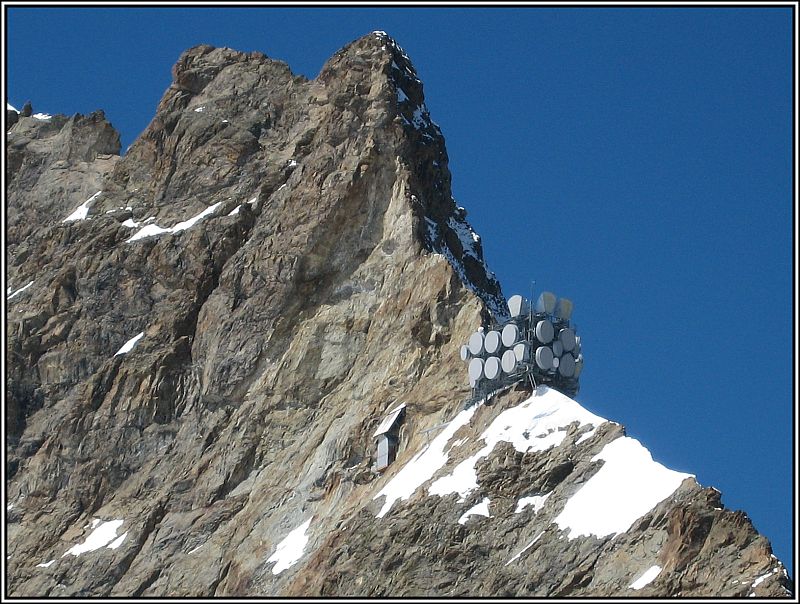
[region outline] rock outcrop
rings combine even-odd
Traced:
[[[554,390],[509,390],[469,410],[461,410],[469,391],[457,350],[478,323],[507,313],[501,287],[484,262],[479,238],[451,196],[447,154],[441,132],[426,110],[422,85],[408,57],[391,38],[377,31],[341,49],[310,82],[262,54],[199,45],[182,54],[154,118],[122,158],[118,135],[100,112],[87,116],[18,116],[8,129],[7,456],[7,583],[10,596],[436,595],[787,595],[787,574],[743,513],[723,509],[717,492],[668,471],[664,495],[609,532],[582,534],[568,516],[580,493],[612,465],[608,446],[629,442],[621,426],[598,418]],[[375,472],[373,432],[387,411],[406,402],[397,460],[382,474]],[[448,474],[473,475],[469,489]]]

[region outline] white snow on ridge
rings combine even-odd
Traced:
[[[519,552],[514,556],[506,562],[505,566],[507,566],[512,562],[516,560],[531,547],[535,544],[544,533],[542,530],[538,535]]]
[[[7,295],[7,300],[10,300],[19,294],[23,292],[29,288],[33,283],[35,281],[31,280],[26,285]]]
[[[448,442],[458,429],[469,422],[475,411],[477,404],[466,410],[462,410],[426,447],[402,467],[374,498],[385,496],[384,504],[376,517],[381,518],[390,510],[395,501],[408,499],[422,484],[428,480],[447,462],[448,452],[444,450]]]
[[[478,486],[475,466],[479,460],[489,455],[499,442],[510,442],[519,452],[544,451],[560,444],[566,436],[566,427],[576,420],[581,425],[587,424],[598,425],[607,420],[591,413],[561,393],[541,385],[532,396],[521,404],[503,411],[481,435],[486,444],[482,449],[456,466],[452,473],[437,480],[429,487],[429,493],[443,496],[454,492],[465,498],[467,494]]]
[[[660,573],[662,569],[659,565],[654,565],[648,569],[628,587],[635,590],[639,590],[641,589],[653,581]]]
[[[44,563],[40,563],[36,565],[36,567],[40,567],[47,568],[57,561],[54,559]]]
[[[569,529],[569,538],[594,535],[600,538],[625,532],[633,523],[674,492],[685,479],[694,476],[671,470],[654,461],[650,453],[638,440],[628,437],[620,437],[606,445],[600,453],[593,457],[592,461],[603,460],[605,465],[576,493],[569,499],[561,512],[554,520],[562,529]]]
[[[311,517],[308,520],[290,532],[277,546],[276,550],[266,562],[276,562],[276,564],[272,569],[272,573],[276,575],[295,564],[302,557],[305,546],[307,545],[308,539],[306,532],[310,525]]]
[[[38,120],[45,121],[49,121],[52,117],[52,115],[45,113],[36,113],[32,115],[32,117]]]
[[[765,574],[760,576],[754,580],[751,586],[751,587],[755,588],[759,585],[770,576],[778,571],[779,570],[776,566],[776,568],[769,572]]]
[[[87,218],[90,204],[103,192],[99,191],[93,195],[79,206],[75,211],[65,218],[62,222],[68,222],[72,221],[83,220]]]
[[[185,221],[180,222],[170,228],[161,227],[156,224],[149,224],[141,229],[125,242],[131,242],[148,237],[162,234],[163,233],[176,233],[190,228],[207,216],[215,212],[222,202],[210,206],[195,216]]]
[[[125,354],[131,351],[140,339],[144,336],[144,332],[140,332],[140,333],[130,339],[116,352],[114,356]]]
[[[427,233],[433,251],[443,256],[457,273],[462,283],[485,302],[492,314],[498,319],[508,318],[508,308],[504,301],[501,302],[493,298],[485,298],[481,289],[474,284],[468,277],[462,260],[456,258],[454,254],[444,242],[440,240],[438,226],[431,218],[425,217]],[[466,239],[462,237],[466,232],[470,233],[467,239],[471,238],[476,241],[480,238],[465,224],[465,230],[461,229],[457,232],[464,245]],[[474,250],[473,243],[466,246],[462,245],[465,251],[471,250],[466,254],[477,258],[477,254]],[[491,278],[494,274],[483,259],[482,264],[486,275]]]
[[[7,110],[9,110],[19,113],[19,110],[18,110],[13,106],[9,103],[7,101]]]
[[[478,515],[487,517],[491,517],[490,515],[488,506],[490,502],[490,499],[485,497],[483,500],[465,512],[458,520],[458,524],[465,524],[468,518],[473,515]]]
[[[96,524],[93,523],[94,530],[82,544],[77,544],[65,552],[62,557],[69,555],[78,556],[83,553],[96,550],[108,545],[117,538],[117,529],[123,524],[124,520],[113,520],[106,522],[102,521]],[[127,533],[121,537],[124,538]]]
[[[538,513],[539,510],[541,510],[545,503],[552,493],[553,492],[542,495],[538,495],[520,498],[517,503],[517,506],[514,513],[519,513],[527,507],[532,506],[534,513]]]

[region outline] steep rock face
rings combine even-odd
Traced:
[[[8,583],[11,596],[348,594],[610,594],[622,591],[651,561],[664,569],[645,589],[658,594],[785,594],[786,575],[746,518],[719,508],[718,498],[689,479],[619,536],[569,538],[553,520],[602,466],[591,458],[623,433],[600,417],[591,439],[581,422],[549,426],[553,447],[522,452],[501,440],[477,459],[477,485],[464,496],[425,493],[457,464],[485,448],[479,434],[497,417],[530,399],[524,390],[499,394],[491,404],[460,412],[467,390],[457,348],[487,313],[505,314],[501,288],[483,261],[481,245],[452,198],[443,137],[425,107],[422,86],[407,56],[390,38],[377,31],[338,51],[311,82],[264,55],[199,45],[181,56],[152,122],[120,160],[118,137],[101,115],[45,120],[21,116],[9,129],[9,239],[7,364]],[[373,471],[373,431],[386,411],[402,401],[408,404],[398,459],[383,476]],[[379,494],[422,451],[446,450],[450,459],[414,489],[382,512],[388,497]],[[457,518],[486,496],[493,529],[480,533]],[[551,494],[541,511],[513,513],[519,497]],[[506,561],[540,531],[540,545],[507,566]],[[545,390],[540,396],[566,409],[574,402]],[[461,431],[448,435],[439,425],[452,419]],[[754,586],[757,576],[779,568]]]

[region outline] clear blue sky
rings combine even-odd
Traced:
[[[8,8],[8,99],[19,108],[29,98],[36,111],[70,113],[103,109],[122,134],[124,150],[148,123],[169,80],[171,67],[183,49],[201,43],[263,53],[288,62],[294,71],[314,78],[326,59],[345,44],[375,29],[386,30],[406,49],[424,82],[428,108],[446,137],[455,197],[483,238],[487,259],[508,294],[529,292],[531,283],[572,299],[587,361],[578,400],[592,411],[624,424],[665,466],[695,474],[701,484],[720,489],[727,507],[745,510],[793,575],[792,440],[792,259],[791,8],[686,8],[280,9],[263,7],[178,9]]]

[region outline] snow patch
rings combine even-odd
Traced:
[[[207,216],[215,212],[222,202],[210,206],[195,216],[185,221],[178,223],[170,228],[161,227],[155,224],[149,224],[141,229],[125,242],[131,242],[148,237],[162,234],[163,233],[176,233],[190,228]],[[154,218],[149,218],[146,222]]]
[[[135,228],[141,225],[139,224],[141,223],[136,223],[132,218],[129,218],[122,222],[123,227],[124,226],[130,228]]]
[[[52,117],[52,115],[45,113],[36,113],[31,116],[35,119],[43,121],[49,121]]]
[[[479,405],[474,405],[468,409],[460,411],[452,421],[424,448],[402,467],[374,498],[385,496],[385,502],[376,517],[381,518],[390,510],[395,501],[408,499],[422,484],[428,480],[447,462],[449,449],[445,451],[447,444],[457,430],[468,423]]]
[[[205,106],[201,106],[194,109],[194,112],[202,112],[205,110]]]
[[[650,453],[638,440],[628,437],[620,437],[606,445],[601,452],[593,457],[591,461],[603,460],[605,465],[577,492],[569,499],[561,512],[554,520],[562,529],[570,529],[569,538],[594,535],[600,538],[625,532],[633,523],[674,492],[685,479],[694,476],[671,470],[654,461]]]
[[[82,544],[77,544],[65,552],[62,557],[69,555],[78,556],[83,553],[93,551],[99,549],[119,540],[116,533],[125,520],[113,520],[107,522],[99,521],[95,524],[93,523],[94,530]],[[127,533],[121,537],[124,538]]]
[[[275,552],[266,562],[276,562],[276,564],[272,569],[272,573],[276,575],[295,564],[302,557],[304,549],[308,541],[308,537],[306,532],[310,525],[311,517],[308,520],[292,531],[278,544]]]
[[[473,515],[479,515],[487,517],[491,517],[490,515],[488,506],[490,502],[490,498],[484,498],[481,502],[477,504],[465,512],[458,520],[458,524],[465,524],[468,518]]]
[[[187,553],[187,555],[190,555],[196,552],[206,544],[204,543],[194,548]]]
[[[654,565],[648,569],[628,587],[635,590],[639,590],[652,582],[660,573],[662,569],[659,565]]]
[[[54,559],[44,563],[40,563],[36,565],[36,567],[40,567],[47,568],[57,561]]]
[[[751,586],[753,588],[757,587],[759,585],[764,581],[770,576],[778,571],[778,570],[777,566],[776,568],[769,572],[765,574],[760,576],[754,580]]]
[[[140,339],[144,336],[144,332],[141,332],[129,340],[116,352],[114,356],[125,354],[131,351]]]
[[[576,446],[587,440],[589,440],[595,433],[597,428],[595,427],[581,436],[575,443]]]
[[[26,285],[7,295],[7,300],[11,300],[13,298],[26,290],[32,285],[34,281],[29,281]],[[8,294],[8,289],[7,292]]]
[[[459,494],[462,500],[466,498],[467,494],[478,486],[475,466],[479,460],[489,455],[499,442],[509,442],[520,452],[544,451],[560,444],[566,436],[566,427],[577,421],[579,425],[590,424],[600,424],[607,420],[591,413],[566,396],[545,386],[539,386],[533,396],[520,404],[502,412],[484,432],[480,437],[486,444],[482,449],[456,466],[452,473],[437,480],[429,487],[429,493],[443,496],[454,492]]]
[[[126,532],[116,539],[106,547],[109,549],[116,549],[121,546],[128,534],[127,530]]]
[[[83,220],[87,218],[90,204],[103,192],[99,191],[93,195],[82,204],[72,213],[61,222],[68,222],[72,221]]]
[[[241,207],[241,204],[240,204],[230,212],[226,215],[229,216],[238,215]]]
[[[527,507],[532,506],[534,513],[538,513],[542,508],[547,499],[549,498],[552,492],[545,495],[539,495],[527,497],[524,497],[518,500],[516,509],[514,513],[519,513]]]
[[[536,543],[539,539],[544,533],[544,531],[542,531],[529,543],[518,553],[506,562],[505,567],[516,560],[525,552]]]
[[[19,113],[19,110],[18,110],[13,106],[9,103],[7,101],[7,110],[9,110]]]

